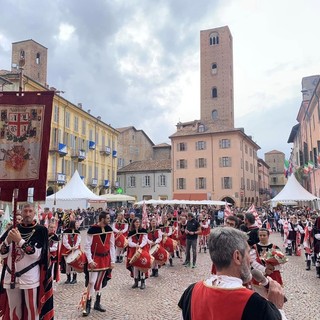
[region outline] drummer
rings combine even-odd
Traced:
[[[65,270],[67,275],[67,279],[64,284],[73,284],[77,283],[77,274],[75,270],[66,262],[66,258],[67,256],[80,248],[81,241],[81,237],[80,232],[76,227],[76,223],[75,220],[73,220],[69,222],[68,228],[64,230],[62,237],[61,254],[64,258],[65,266]],[[71,279],[71,272],[72,274],[72,281]]]
[[[84,249],[87,258],[88,264],[87,268],[85,268],[87,289],[85,300],[85,305],[82,312],[82,316],[88,316],[91,309],[91,299],[96,291],[96,299],[94,305],[94,309],[101,312],[106,312],[106,309],[101,304],[101,289],[107,285],[107,281],[111,279],[111,272],[114,266],[115,260],[115,241],[113,231],[110,225],[110,216],[107,212],[101,211],[98,218],[99,219],[98,223],[93,225],[88,229]]]
[[[145,289],[145,280],[149,273],[140,271],[137,267],[130,265],[129,261],[134,255],[138,249],[142,249],[142,251],[146,251],[149,253],[148,239],[148,235],[147,230],[141,227],[141,223],[140,219],[136,217],[133,220],[130,226],[130,230],[128,236],[128,246],[129,244],[127,255],[127,262],[126,267],[131,273],[131,277],[134,277],[134,284],[131,288],[137,288],[139,285],[139,281],[141,281],[140,289]]]
[[[148,230],[148,244],[152,247],[156,245],[160,245],[160,244],[162,241],[162,233],[159,227],[157,227],[157,219],[154,217],[153,217],[150,222],[150,226]],[[155,259],[154,262],[152,264],[152,275],[151,273],[150,277],[158,277],[158,273],[159,265]]]
[[[162,224],[159,226],[163,234],[163,239],[171,236],[173,232],[173,227],[169,224],[171,224],[171,221],[168,220],[168,218],[167,214],[166,214],[162,216]],[[171,268],[173,265],[173,261],[172,256],[173,252],[171,252],[171,256],[170,256],[169,261]]]
[[[60,272],[58,264],[59,248],[59,241],[60,241],[59,237],[56,233],[56,224],[52,221],[48,226],[49,245],[50,255],[50,265],[51,271],[52,276],[53,288],[55,288],[54,283],[59,281],[60,277]]]
[[[122,237],[126,240],[128,233],[128,228],[129,226],[127,220],[124,219],[124,212],[118,212],[117,217],[113,226],[113,230],[115,234],[115,238]],[[123,256],[125,249],[124,243],[119,246],[117,246],[117,240],[116,242],[116,263],[122,263],[123,261]]]
[[[183,258],[182,255],[183,251],[185,254],[186,250],[186,232],[185,234],[187,223],[187,218],[186,213],[182,213],[180,216],[178,227],[178,243],[180,255],[181,260]]]

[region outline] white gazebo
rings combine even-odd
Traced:
[[[84,209],[90,207],[90,200],[96,203],[99,202],[104,206],[105,201],[91,191],[84,183],[79,174],[77,169],[70,180],[65,187],[50,196],[46,197],[45,207],[53,208],[51,207],[66,209],[72,209],[74,210],[79,208]]]
[[[304,188],[302,186],[296,179],[294,174],[291,174],[289,177],[287,182],[283,189],[274,198],[270,200],[273,206],[277,204],[278,203],[280,203],[284,205],[290,205],[293,203],[302,203],[306,202],[310,203],[311,202],[315,205],[319,199],[318,197],[309,192]]]

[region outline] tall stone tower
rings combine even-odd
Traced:
[[[19,65],[22,61],[24,62],[23,69],[23,73],[34,80],[45,86],[47,83],[47,48],[38,43],[31,39],[12,43],[12,69]]]
[[[228,26],[200,31],[200,62],[201,102],[201,110],[200,115],[202,121],[212,123],[216,127],[222,129],[230,129],[234,128],[234,103],[233,80],[233,40]]]

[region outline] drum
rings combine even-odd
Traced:
[[[67,264],[68,264],[77,272],[83,272],[84,268],[84,265],[87,261],[85,254],[85,253],[78,249],[69,254],[65,259]]]
[[[128,241],[125,236],[121,233],[119,233],[115,238],[115,246],[122,249],[126,247],[127,247],[128,243]]]
[[[150,253],[155,259],[156,263],[160,265],[164,265],[167,261],[169,257],[169,254],[161,245],[157,244],[150,249]]]
[[[146,251],[139,248],[130,260],[129,263],[131,265],[135,267],[142,272],[147,272],[151,267],[154,260],[154,257],[149,254],[150,253]]]
[[[177,245],[177,241],[172,239],[168,237],[164,237],[162,241],[163,246],[165,250],[166,250],[170,253],[174,253],[174,252],[176,249]]]

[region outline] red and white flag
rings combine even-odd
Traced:
[[[247,212],[249,212],[253,214],[258,227],[260,228],[262,227],[262,223],[260,218],[258,214],[254,204],[252,204],[249,208]]]
[[[228,205],[226,201],[225,205],[224,214],[224,219],[228,218],[229,216],[233,215],[233,214],[230,207]]]

